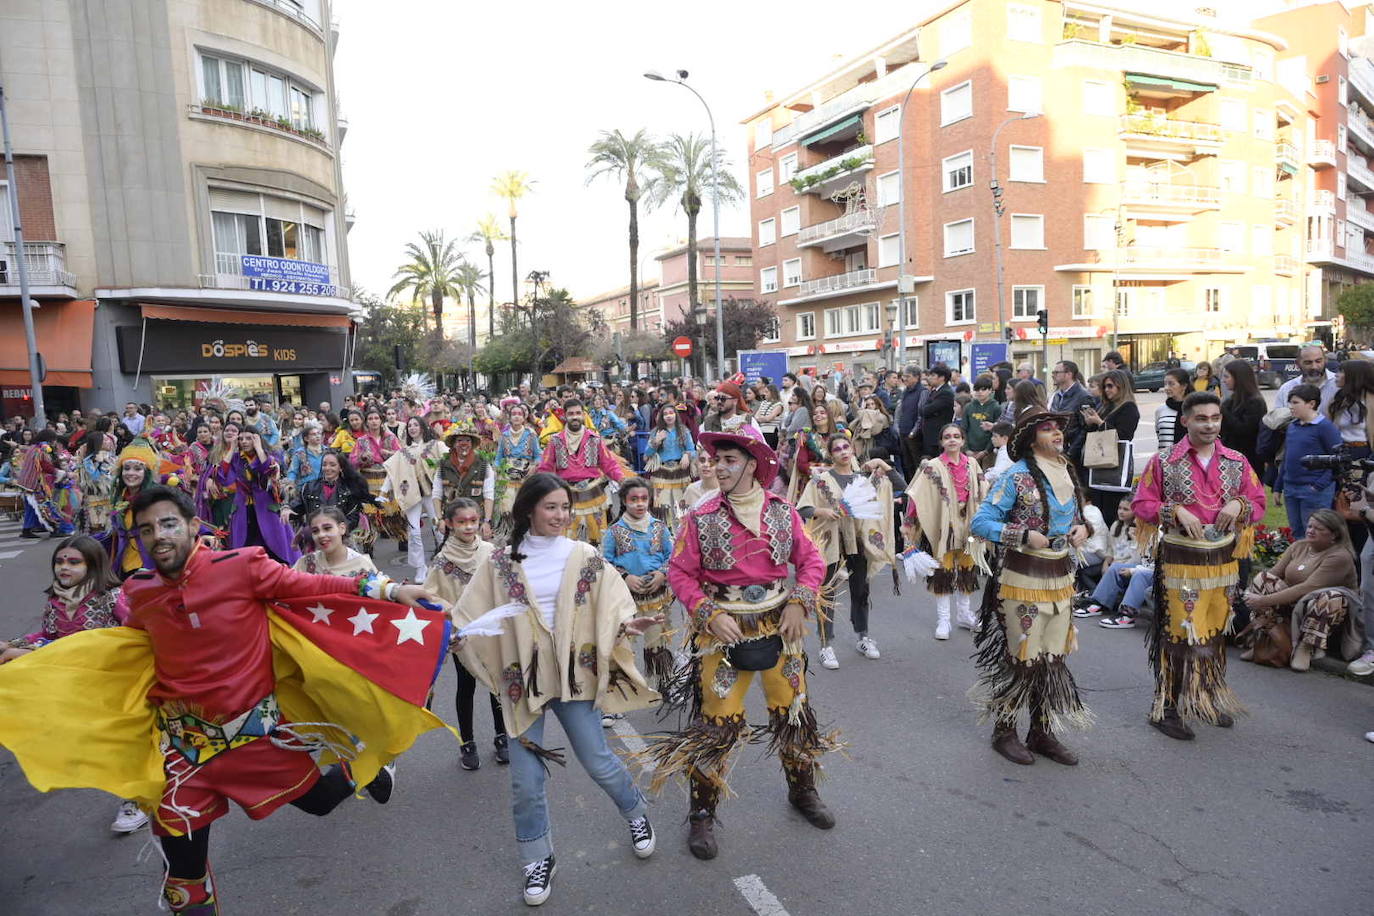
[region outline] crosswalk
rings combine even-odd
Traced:
[[[0,520],[0,563],[17,558],[25,549],[37,544],[45,543],[44,539],[34,540],[21,538],[22,525],[21,521]]]

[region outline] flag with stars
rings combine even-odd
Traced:
[[[273,608],[281,618],[322,650],[393,695],[417,706],[423,706],[450,647],[451,623],[447,613],[341,594],[273,601]]]

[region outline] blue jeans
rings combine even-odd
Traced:
[[[577,758],[587,772],[615,803],[622,816],[628,821],[646,815],[647,803],[624,764],[609,747],[601,723],[601,712],[589,701],[552,700],[545,707],[545,712],[552,711],[558,718]],[[546,775],[545,764],[517,738],[509,743],[512,784],[512,802],[517,844],[523,863],[532,863],[553,854],[545,783]],[[520,737],[543,747],[545,717],[542,713]]]
[[[1125,572],[1134,568],[1136,564],[1117,563],[1111,565],[1092,595],[1092,602],[1107,610],[1116,610],[1120,607],[1128,607],[1138,612],[1150,593],[1153,586],[1154,575],[1153,570],[1140,570],[1126,577]]]
[[[1285,486],[1283,493],[1289,524],[1295,541],[1304,537],[1308,519],[1312,512],[1321,508],[1330,508],[1334,505],[1335,485],[1334,480],[1323,487],[1306,484]]]

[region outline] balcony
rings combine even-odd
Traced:
[[[1274,216],[1276,224],[1283,225],[1291,225],[1296,222],[1298,215],[1296,203],[1292,200],[1280,198],[1275,200]]]
[[[797,193],[813,193],[826,198],[856,181],[862,183],[865,175],[873,168],[874,162],[872,145],[864,145],[802,170],[795,173],[789,183]]]
[[[1368,161],[1363,157],[1350,154],[1347,158],[1347,176],[1352,187],[1357,193],[1361,193],[1360,188],[1364,188],[1364,193],[1374,192],[1374,172],[1368,167]]]
[[[65,248],[62,243],[39,241],[24,243],[24,262],[27,269],[27,279],[31,294],[75,295],[76,275],[65,269]],[[0,242],[0,289],[7,295],[18,295],[20,280],[15,244],[11,242]]]
[[[1177,184],[1146,182],[1128,182],[1122,187],[1121,203],[1134,215],[1148,216],[1152,218],[1171,215],[1189,215],[1220,209],[1220,192],[1218,188]]]
[[[200,285],[203,289],[236,290],[310,296],[347,298],[352,294],[347,287],[332,285],[339,276],[338,268],[333,265],[317,265],[312,262],[278,259],[301,265],[305,268],[324,266],[328,274],[323,280],[313,275],[315,271],[306,271],[307,275],[299,279],[281,280],[248,275],[244,269],[243,262],[245,255],[234,253],[215,253],[215,274],[199,274]]]
[[[1133,113],[1121,115],[1118,133],[1127,142],[1129,155],[1130,147],[1138,148],[1143,155],[1158,155],[1164,158],[1187,159],[1216,154],[1222,146],[1223,136],[1220,125],[1171,118],[1154,113]]]
[[[188,116],[194,120],[229,123],[293,139],[332,154],[329,141],[323,132],[313,127],[294,124],[287,116],[276,116],[258,109],[249,112],[245,112],[230,105],[207,99],[199,103],[192,103],[187,106]]]
[[[345,138],[349,127],[349,122],[346,116],[340,111],[336,116],[336,128],[338,141],[341,145]]]
[[[1317,265],[1334,264],[1374,275],[1374,255],[1346,249],[1344,256],[1337,254],[1331,239],[1308,239],[1306,249],[1308,262]]]
[[[1365,153],[1374,153],[1374,124],[1359,108],[1357,104],[1351,103],[1347,117],[1347,123],[1349,134],[1352,140],[1356,140]]]
[[[1348,72],[1350,87],[1363,96],[1365,105],[1374,110],[1374,66],[1367,59],[1355,57],[1349,61]]]
[[[1297,275],[1300,269],[1300,265],[1296,258],[1286,255],[1275,255],[1273,269],[1275,274],[1291,277]]]
[[[1336,153],[1334,141],[1330,140],[1316,140],[1310,147],[1307,158],[1308,165],[1315,169],[1330,168],[1336,166]]]
[[[871,268],[862,268],[844,273],[802,281],[793,298],[777,301],[779,306],[795,305],[814,300],[844,295],[851,293],[896,287],[896,280],[878,281],[876,269]],[[917,277],[916,282],[929,282],[933,277]]]
[[[1347,200],[1346,211],[1346,219],[1351,223],[1369,232],[1374,234],[1374,214],[1361,202],[1356,198],[1352,197]]]
[[[1297,148],[1291,143],[1283,141],[1277,141],[1275,147],[1276,161],[1278,166],[1291,174],[1296,174],[1302,161]]]
[[[1054,270],[1061,272],[1121,274],[1123,279],[1186,279],[1192,274],[1243,274],[1252,266],[1218,248],[1178,247],[1131,245],[1123,247],[1089,251],[1087,260],[1081,262],[1055,265]]]
[[[776,150],[796,139],[812,134],[846,117],[861,113],[869,107],[877,97],[878,84],[873,82],[859,84],[811,110],[798,115],[790,124],[774,131],[773,146]]]
[[[1203,84],[1236,83],[1249,84],[1254,78],[1252,69],[1247,66],[1225,62],[1209,57],[1136,45],[1112,45],[1075,37],[1055,45],[1052,65],[1055,69],[1070,67],[1148,74]]]
[[[1312,192],[1311,205],[1312,209],[1334,211],[1336,199],[1334,193],[1328,190],[1317,190]]]
[[[831,252],[864,244],[876,227],[876,221],[872,212],[855,212],[817,224],[802,227],[798,235],[796,244],[799,248],[803,247],[818,246],[827,251]]]

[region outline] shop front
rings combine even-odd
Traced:
[[[50,417],[80,407],[80,391],[92,388],[92,349],[95,300],[45,300],[33,310],[35,337],[43,371],[42,389],[45,411]],[[34,407],[27,341],[21,308],[17,298],[0,300],[0,415],[33,417]]]

